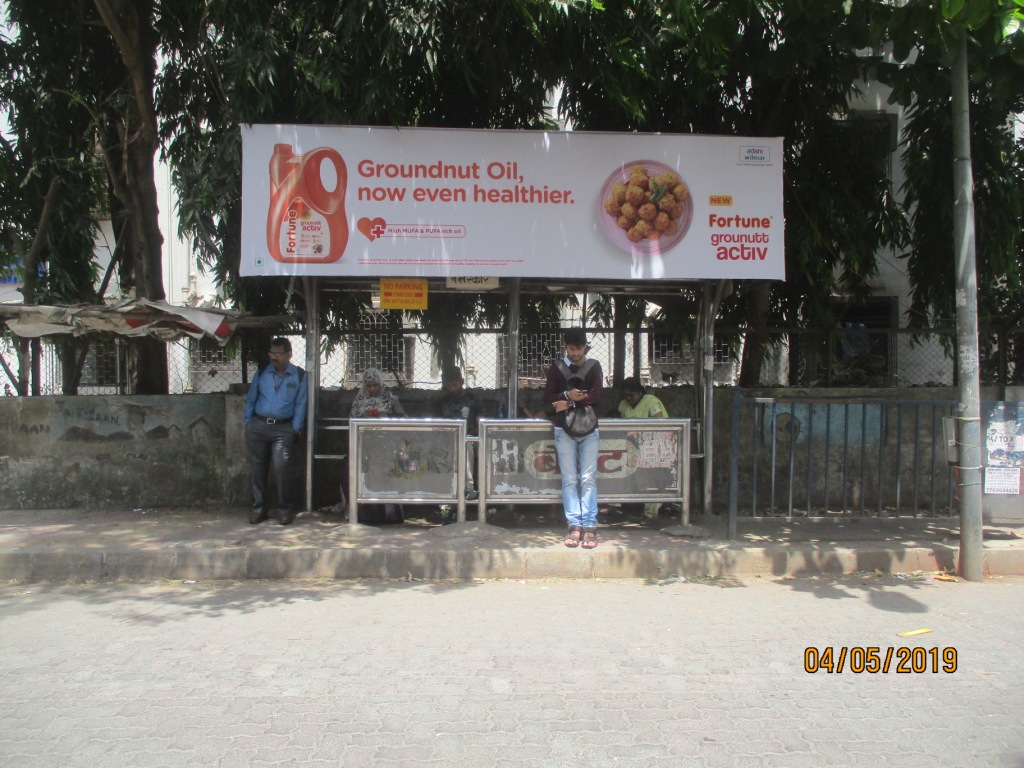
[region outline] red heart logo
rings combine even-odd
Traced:
[[[357,225],[358,230],[372,242],[379,237],[383,235],[386,229],[386,222],[382,217],[377,217],[372,220],[366,217],[363,217],[358,220]]]

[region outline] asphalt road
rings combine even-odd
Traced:
[[[282,582],[49,585],[7,583],[0,590],[0,765],[13,767],[300,766],[679,766],[864,767],[1024,766],[1024,579],[992,579],[983,584],[863,576],[856,578],[780,580],[466,582]],[[808,673],[805,663],[834,670]]]

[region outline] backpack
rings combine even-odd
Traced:
[[[584,437],[591,434],[597,429],[598,423],[597,415],[591,405],[571,407],[560,414],[563,430],[572,437]],[[595,362],[591,359],[586,360],[577,373],[573,374],[563,360],[559,359],[555,363],[568,381],[572,377],[577,376],[585,379],[588,372]]]

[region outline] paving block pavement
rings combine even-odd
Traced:
[[[357,768],[609,768],[879,768],[1020,768],[1024,763],[1024,658],[1019,649],[1024,627],[1024,578],[993,577],[980,585],[922,575],[904,579],[865,573],[851,576],[733,577],[658,580],[276,581],[221,581],[0,585],[0,765],[21,768],[183,768],[187,766]],[[870,648],[895,661],[870,673],[863,662]]]
[[[585,579],[810,575],[814,574],[956,572],[960,549],[957,518],[917,519],[913,518],[824,520],[772,518],[741,519],[736,540],[728,540],[726,518],[696,519],[686,528],[666,519],[661,529],[647,528],[626,519],[613,519],[599,526],[599,545],[595,550],[566,549],[560,525],[516,515],[491,515],[491,524],[468,522],[443,527],[411,515],[404,525],[382,527],[352,526],[335,515],[305,512],[291,526],[248,524],[246,510],[214,508],[118,510],[0,510],[0,580],[73,582],[166,579],[221,580],[260,579],[419,579],[430,580],[574,578]],[[1024,575],[1024,526],[985,526],[984,565],[987,575]]]

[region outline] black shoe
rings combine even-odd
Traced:
[[[294,521],[295,515],[295,511],[290,511],[277,517],[277,521],[279,525],[285,526],[290,525]]]
[[[478,500],[479,496],[478,490],[467,490],[464,496],[465,500],[470,501]]]
[[[250,513],[249,520],[249,524],[254,525],[262,523],[268,519],[268,514],[265,512],[257,512],[255,511]]]

